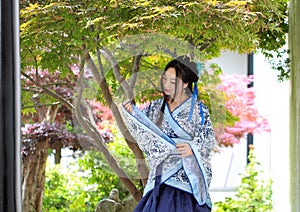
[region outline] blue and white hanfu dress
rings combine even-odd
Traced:
[[[131,114],[123,106],[122,114],[129,131],[137,142],[141,150],[145,153],[150,171],[147,183],[145,187],[143,197],[135,209],[135,212],[165,212],[170,211],[175,212],[184,211],[189,212],[198,211],[205,212],[211,210],[212,205],[208,190],[211,180],[212,174],[210,161],[215,145],[215,138],[208,108],[200,101],[193,102],[191,97],[189,98],[171,112],[166,103],[161,126],[160,128],[156,124],[160,116],[163,98],[150,102],[148,107],[141,111],[134,105]],[[194,155],[182,158],[176,150],[176,143],[189,143]]]

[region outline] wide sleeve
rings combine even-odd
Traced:
[[[187,141],[191,147],[193,152],[192,156],[182,158],[183,167],[188,178],[192,189],[192,192],[198,203],[201,205],[205,203],[211,208],[212,204],[209,195],[209,188],[211,181],[212,176],[211,163],[211,158],[215,145],[215,137],[214,132],[210,118],[209,112],[208,108],[204,105],[199,105],[199,110],[194,110],[200,112],[194,116],[194,134],[192,139]]]
[[[140,149],[146,154],[150,167],[156,167],[166,158],[167,158],[170,153],[174,151],[175,147],[175,142],[168,137],[142,112],[134,106],[132,112],[130,113],[122,106],[122,115],[127,128],[133,137],[137,142]]]
[[[210,185],[212,176],[211,163],[211,158],[215,148],[216,143],[215,136],[212,124],[208,107],[201,103],[199,104],[202,104],[202,113],[200,110],[199,118],[196,119],[196,125],[194,134],[193,143],[200,156],[200,162],[201,162],[205,172],[208,186]]]

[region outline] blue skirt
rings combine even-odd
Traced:
[[[134,212],[209,212],[212,210],[206,204],[202,205],[199,205],[193,195],[184,191],[172,187],[165,184],[161,184],[150,191],[140,200],[138,204],[134,210]]]

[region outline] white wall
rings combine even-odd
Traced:
[[[254,138],[255,155],[266,175],[272,178],[273,182],[273,189],[274,211],[289,211],[289,193],[288,189],[289,175],[289,159],[288,155],[289,141],[289,82],[278,82],[276,71],[272,70],[261,54],[254,54],[254,88],[256,91],[256,104],[260,113],[266,116],[270,123],[271,129],[271,133],[255,134]],[[211,196],[213,202],[222,200],[227,196],[234,196],[233,190],[240,184],[241,175],[244,171],[246,164],[246,154],[247,144],[246,140],[242,140],[241,143],[232,148],[226,148],[220,154],[216,154],[213,158],[212,164],[213,172],[213,178],[211,186]],[[223,70],[225,74],[247,74],[247,54],[242,55],[232,52],[225,52],[218,58],[211,61],[217,63]]]
[[[286,212],[290,211],[289,192],[289,98],[290,94],[289,85],[289,81],[282,82],[278,82],[276,71],[271,69],[269,64],[264,61],[264,57],[260,53],[254,56],[254,75],[255,79],[254,86],[257,90],[257,94],[256,103],[260,111],[268,117],[271,128],[271,134],[255,135],[254,144],[256,148],[256,156],[266,171],[268,170],[273,181],[273,200],[274,211],[277,212],[285,211]]]
[[[240,143],[236,145],[232,148],[226,148],[222,149],[220,153],[215,154],[212,160],[213,175],[210,192],[211,196],[213,202],[223,200],[227,196],[233,196],[235,192],[241,181],[241,175],[244,171],[247,163],[247,143],[246,139],[242,139]],[[247,75],[247,54],[238,54],[234,52],[223,52],[220,57],[212,60],[209,62],[218,64],[222,69],[224,74],[240,74]]]

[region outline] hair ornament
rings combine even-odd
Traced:
[[[197,73],[197,75],[199,78],[201,74],[203,69],[203,63],[202,63],[199,61],[196,62],[196,67],[197,71],[196,69]]]
[[[188,119],[190,121],[192,118],[194,107],[195,104],[197,99],[198,99],[198,83],[196,82],[194,82],[194,89],[192,99],[190,111]],[[203,63],[202,63],[199,61],[197,61],[196,64],[197,77],[199,78],[202,72],[203,68]],[[200,109],[200,114],[203,114],[202,107],[202,103]],[[203,121],[204,121],[203,117],[201,117],[202,119],[202,124],[203,126]]]

